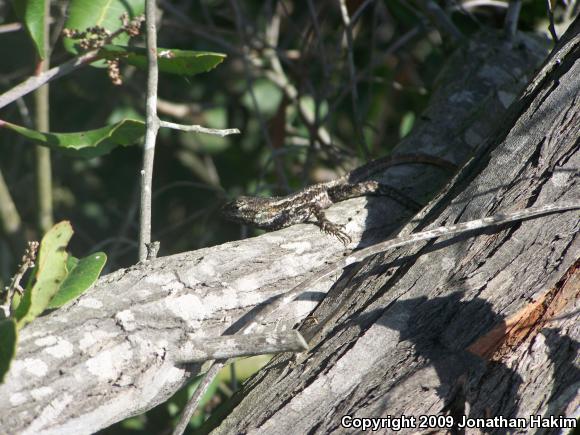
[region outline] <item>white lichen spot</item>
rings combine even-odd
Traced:
[[[117,321],[125,331],[133,331],[136,327],[134,314],[129,310],[124,310],[116,314],[115,318]]]
[[[128,343],[126,343],[117,346],[109,351],[104,351],[100,353],[86,362],[87,370],[93,375],[102,380],[110,380],[117,379],[125,368],[126,364],[132,357],[132,351]]]
[[[26,402],[26,398],[25,394],[19,392],[11,395],[9,400],[12,405],[17,406],[22,404]]]
[[[236,280],[231,283],[230,287],[239,292],[251,292],[262,286],[263,282],[259,280],[252,274],[248,274]]]
[[[39,401],[53,393],[53,389],[49,387],[39,387],[41,388],[32,389],[30,392],[31,396],[36,400]]]
[[[551,174],[550,179],[550,183],[558,187],[562,187],[566,186],[569,182],[570,178],[570,174],[565,171],[556,171]]]
[[[172,383],[182,380],[184,373],[184,369],[172,366],[168,370],[167,368],[166,377],[167,382]]]
[[[27,359],[14,361],[12,367],[13,373],[16,377],[18,373],[20,376],[24,372],[31,375],[39,377],[45,376],[48,371],[48,365],[43,361],[39,359],[31,358],[25,358]]]
[[[118,334],[115,333],[107,332],[99,330],[94,331],[85,333],[79,341],[79,346],[80,350],[84,351],[95,344],[109,338],[114,337]]]
[[[198,319],[204,319],[208,313],[204,303],[195,295],[188,294],[174,298],[168,298],[164,301],[166,306],[173,315],[187,321]]]
[[[103,304],[102,302],[97,299],[89,297],[84,297],[86,298],[81,298],[78,303],[79,306],[87,308],[98,309],[102,308]]]
[[[296,241],[298,242],[293,242],[283,243],[281,246],[282,249],[285,249],[293,252],[299,255],[310,250],[312,245],[309,242],[305,241]]]
[[[57,343],[57,337],[55,336],[50,335],[45,337],[39,338],[34,341],[35,344],[40,347],[51,346]]]
[[[145,277],[144,282],[159,285],[164,285],[175,280],[175,275],[172,273],[155,273]]]
[[[214,261],[204,260],[198,266],[198,275],[206,277],[206,278],[215,277],[216,273],[216,269],[215,267],[216,265]]]
[[[162,290],[163,290],[169,293],[175,292],[185,288],[184,284],[178,281],[173,281],[171,282],[166,284],[162,286]]]
[[[48,353],[52,356],[56,358],[67,358],[73,356],[73,345],[68,341],[58,337],[58,342],[54,346],[48,347],[43,351]]]

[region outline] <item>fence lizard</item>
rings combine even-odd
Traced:
[[[221,213],[229,220],[268,230],[276,230],[307,221],[312,217],[323,232],[334,235],[346,245],[350,242],[350,237],[343,231],[342,227],[329,221],[326,217],[323,210],[335,203],[356,197],[367,195],[383,195],[388,196],[402,204],[406,207],[418,211],[422,206],[394,188],[373,180],[368,180],[369,177],[391,166],[406,164],[423,164],[434,165],[453,172],[457,169],[456,165],[437,157],[421,154],[402,154],[376,159],[334,180],[312,185],[290,195],[279,197],[264,197],[242,196],[224,205]]]

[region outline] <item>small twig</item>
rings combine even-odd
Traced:
[[[354,61],[354,53],[352,27],[346,4],[346,0],[339,0],[340,9],[343,23],[345,30],[347,45],[347,54],[350,78],[350,83],[352,106],[355,119],[355,128],[359,141],[359,145],[363,152],[364,156],[368,159],[370,155],[369,152],[362,127],[362,121],[358,106],[358,91],[356,77],[357,76]]]
[[[453,44],[458,44],[463,39],[463,35],[441,8],[432,0],[417,0],[416,2],[425,13],[429,19],[442,35],[443,36],[447,36]]]
[[[169,128],[183,131],[201,133],[209,134],[218,136],[223,137],[234,134],[240,134],[240,130],[236,128],[225,129],[221,129],[209,128],[198,125],[187,125],[179,124],[161,120],[159,120],[159,127]]]
[[[181,364],[199,362],[216,359],[225,359],[285,352],[302,352],[309,349],[302,335],[296,330],[291,330],[284,332],[271,332],[267,333],[243,335],[239,334],[197,339],[188,341],[182,346],[171,356],[176,364]]]
[[[22,29],[22,24],[18,22],[14,22],[16,23],[8,23],[0,25],[0,34],[4,33],[8,33],[18,31]]]
[[[143,166],[141,172],[140,228],[139,229],[139,261],[146,261],[148,253],[147,246],[151,241],[151,202],[153,169],[156,138],[159,127],[159,120],[157,114],[158,67],[157,58],[156,12],[155,0],[146,0],[146,33],[148,68],[146,112],[146,131],[143,155]]]
[[[557,35],[555,27],[553,11],[552,4],[552,0],[544,0],[546,1],[546,5],[547,13],[549,21],[549,25],[548,28],[553,40],[555,45],[559,40],[559,39]]]
[[[214,361],[207,371],[197,387],[193,395],[187,403],[180,416],[179,421],[171,435],[182,435],[185,431],[190,420],[193,414],[198,407],[201,400],[211,384],[225,364],[225,361],[221,360],[219,361]]]
[[[35,90],[45,84],[51,81],[73,72],[80,67],[91,63],[102,58],[102,55],[99,54],[100,49],[95,49],[78,56],[60,65],[38,75],[32,76],[9,90],[0,96],[0,108],[9,104]],[[108,39],[109,41],[125,31],[125,29],[121,28],[111,34]]]
[[[505,1],[497,0],[470,0],[472,1],[467,1],[463,3],[452,6],[452,10],[466,9],[466,10],[475,8],[480,7],[487,7],[504,8],[508,8],[509,6]]]
[[[517,31],[518,20],[521,9],[521,0],[511,0],[509,4],[508,9],[506,13],[504,24],[504,30],[506,38],[510,41],[514,38]]]
[[[11,315],[14,293],[17,292],[22,296],[24,289],[21,287],[20,282],[28,269],[34,267],[37,251],[40,243],[36,241],[29,241],[21,262],[16,273],[12,278],[6,289],[6,300],[0,307],[4,312],[4,317],[7,318]]]

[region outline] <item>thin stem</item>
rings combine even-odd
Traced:
[[[553,40],[555,45],[559,40],[555,27],[554,18],[551,0],[546,0],[546,6],[548,18],[549,20],[549,24],[548,28]]]
[[[358,106],[358,91],[356,77],[357,76],[354,61],[354,53],[352,27],[345,0],[339,0],[342,19],[345,30],[347,45],[347,51],[350,81],[351,98],[352,100],[353,112],[355,119],[355,128],[359,141],[359,145],[363,152],[364,156],[368,159],[370,156],[368,148],[366,143],[362,126],[362,121]]]
[[[37,212],[37,222],[38,228],[41,233],[46,233],[53,225],[52,175],[51,160],[51,154],[48,148],[37,145],[35,149],[36,176]],[[34,94],[35,104],[35,126],[38,131],[50,131],[49,116],[49,84],[37,88]],[[43,41],[43,50],[45,55],[45,59],[39,59],[36,72],[39,75],[49,70],[50,49],[49,44],[49,11],[50,2],[46,1],[44,4]]]
[[[103,57],[99,53],[101,49],[96,49],[87,52],[45,72],[32,76],[27,79],[3,94],[0,94],[0,108],[5,106],[51,81],[71,73],[80,67],[91,63]],[[125,31],[122,27],[109,36],[108,41],[110,41]]]
[[[193,414],[198,407],[199,403],[213,381],[216,377],[220,370],[224,367],[225,363],[224,361],[214,361],[207,371],[197,387],[193,395],[189,400],[181,415],[178,423],[173,431],[173,435],[182,435],[184,432]]]
[[[444,12],[439,5],[432,0],[418,0],[417,3],[433,24],[439,31],[443,37],[448,37],[455,46],[463,39],[463,35],[461,32]]]
[[[509,4],[508,9],[506,13],[504,24],[504,31],[508,40],[512,41],[516,33],[519,16],[521,9],[521,0],[512,0]]]
[[[151,242],[151,211],[152,179],[156,138],[159,127],[159,120],[157,116],[157,100],[158,78],[157,50],[156,27],[156,7],[155,0],[146,0],[146,37],[147,47],[148,71],[146,113],[146,131],[143,155],[143,166],[141,172],[140,228],[139,241],[139,261],[145,261],[147,258],[147,247]]]
[[[223,137],[234,134],[240,134],[240,130],[236,128],[226,129],[221,129],[209,128],[198,125],[186,125],[160,120],[159,121],[159,127],[169,128],[183,131],[201,133],[209,134],[218,136]]]

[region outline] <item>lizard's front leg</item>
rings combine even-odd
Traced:
[[[347,233],[343,231],[345,228],[341,225],[335,224],[329,221],[326,217],[324,212],[322,208],[317,206],[312,206],[312,214],[316,217],[317,223],[321,230],[326,233],[332,235],[336,236],[346,247],[351,241],[351,239]]]

